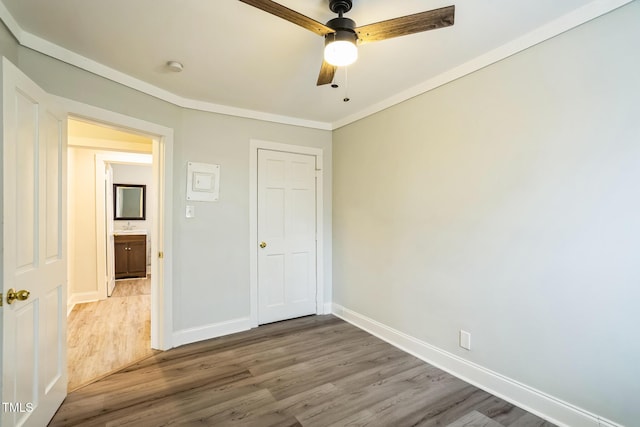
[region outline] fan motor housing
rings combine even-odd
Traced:
[[[336,32],[325,35],[325,45],[335,41],[341,40],[353,42],[355,44],[358,39],[357,34],[355,31],[355,22],[351,19],[342,17],[338,17],[328,21],[326,25],[331,28]]]
[[[358,39],[356,33],[352,31],[344,30],[337,30],[336,32],[325,35],[325,46],[335,41],[348,41],[352,43],[356,44]]]
[[[345,13],[351,10],[352,6],[352,1],[350,0],[330,0],[330,4],[329,6],[331,11],[335,13]]]
[[[326,25],[331,28],[335,30],[345,30],[350,31],[355,33],[355,29],[356,25],[354,21],[348,18],[342,17],[338,17],[328,21]]]

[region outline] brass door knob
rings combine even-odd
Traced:
[[[7,295],[7,302],[8,304],[12,304],[15,300],[23,301],[29,298],[30,292],[26,290],[24,290],[16,291],[12,288],[8,290]]]
[[[267,246],[266,242],[262,241],[264,242],[262,242],[259,244],[260,248],[264,248],[263,249]]]

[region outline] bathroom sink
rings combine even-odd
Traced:
[[[129,230],[114,230],[113,233],[115,235],[146,235],[147,231],[143,229],[131,229]]]

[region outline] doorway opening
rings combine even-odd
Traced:
[[[158,330],[158,324],[154,329],[152,312],[157,312],[162,299],[157,252],[160,230],[163,219],[159,207],[160,193],[158,160],[154,155],[154,136],[82,118],[70,117],[68,121],[68,248],[69,258],[68,357],[69,391],[79,387],[131,363],[154,354],[153,348],[162,348],[152,342],[152,329]],[[123,221],[114,216],[115,193],[114,184],[145,185],[144,217]],[[126,275],[127,280],[116,280],[115,264],[118,260],[115,248],[121,238],[138,242],[133,246],[136,250],[134,259],[141,261],[141,273],[134,279]]]

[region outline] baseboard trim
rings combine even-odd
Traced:
[[[249,317],[247,317],[208,325],[180,330],[173,333],[173,346],[176,347],[183,345],[205,340],[244,331],[251,329],[251,322]]]
[[[98,291],[90,291],[88,292],[84,292],[72,293],[70,297],[68,298],[67,303],[67,315],[68,317],[76,304],[92,302],[98,301],[100,299]]]
[[[399,331],[361,314],[334,303],[331,310],[334,315],[414,356],[515,405],[559,426],[610,427],[624,427],[620,425],[591,413],[583,409],[505,376],[481,366]]]
[[[323,309],[323,313],[321,314],[330,314],[332,313],[332,309],[333,305],[331,302],[327,302],[326,304],[325,302]]]

